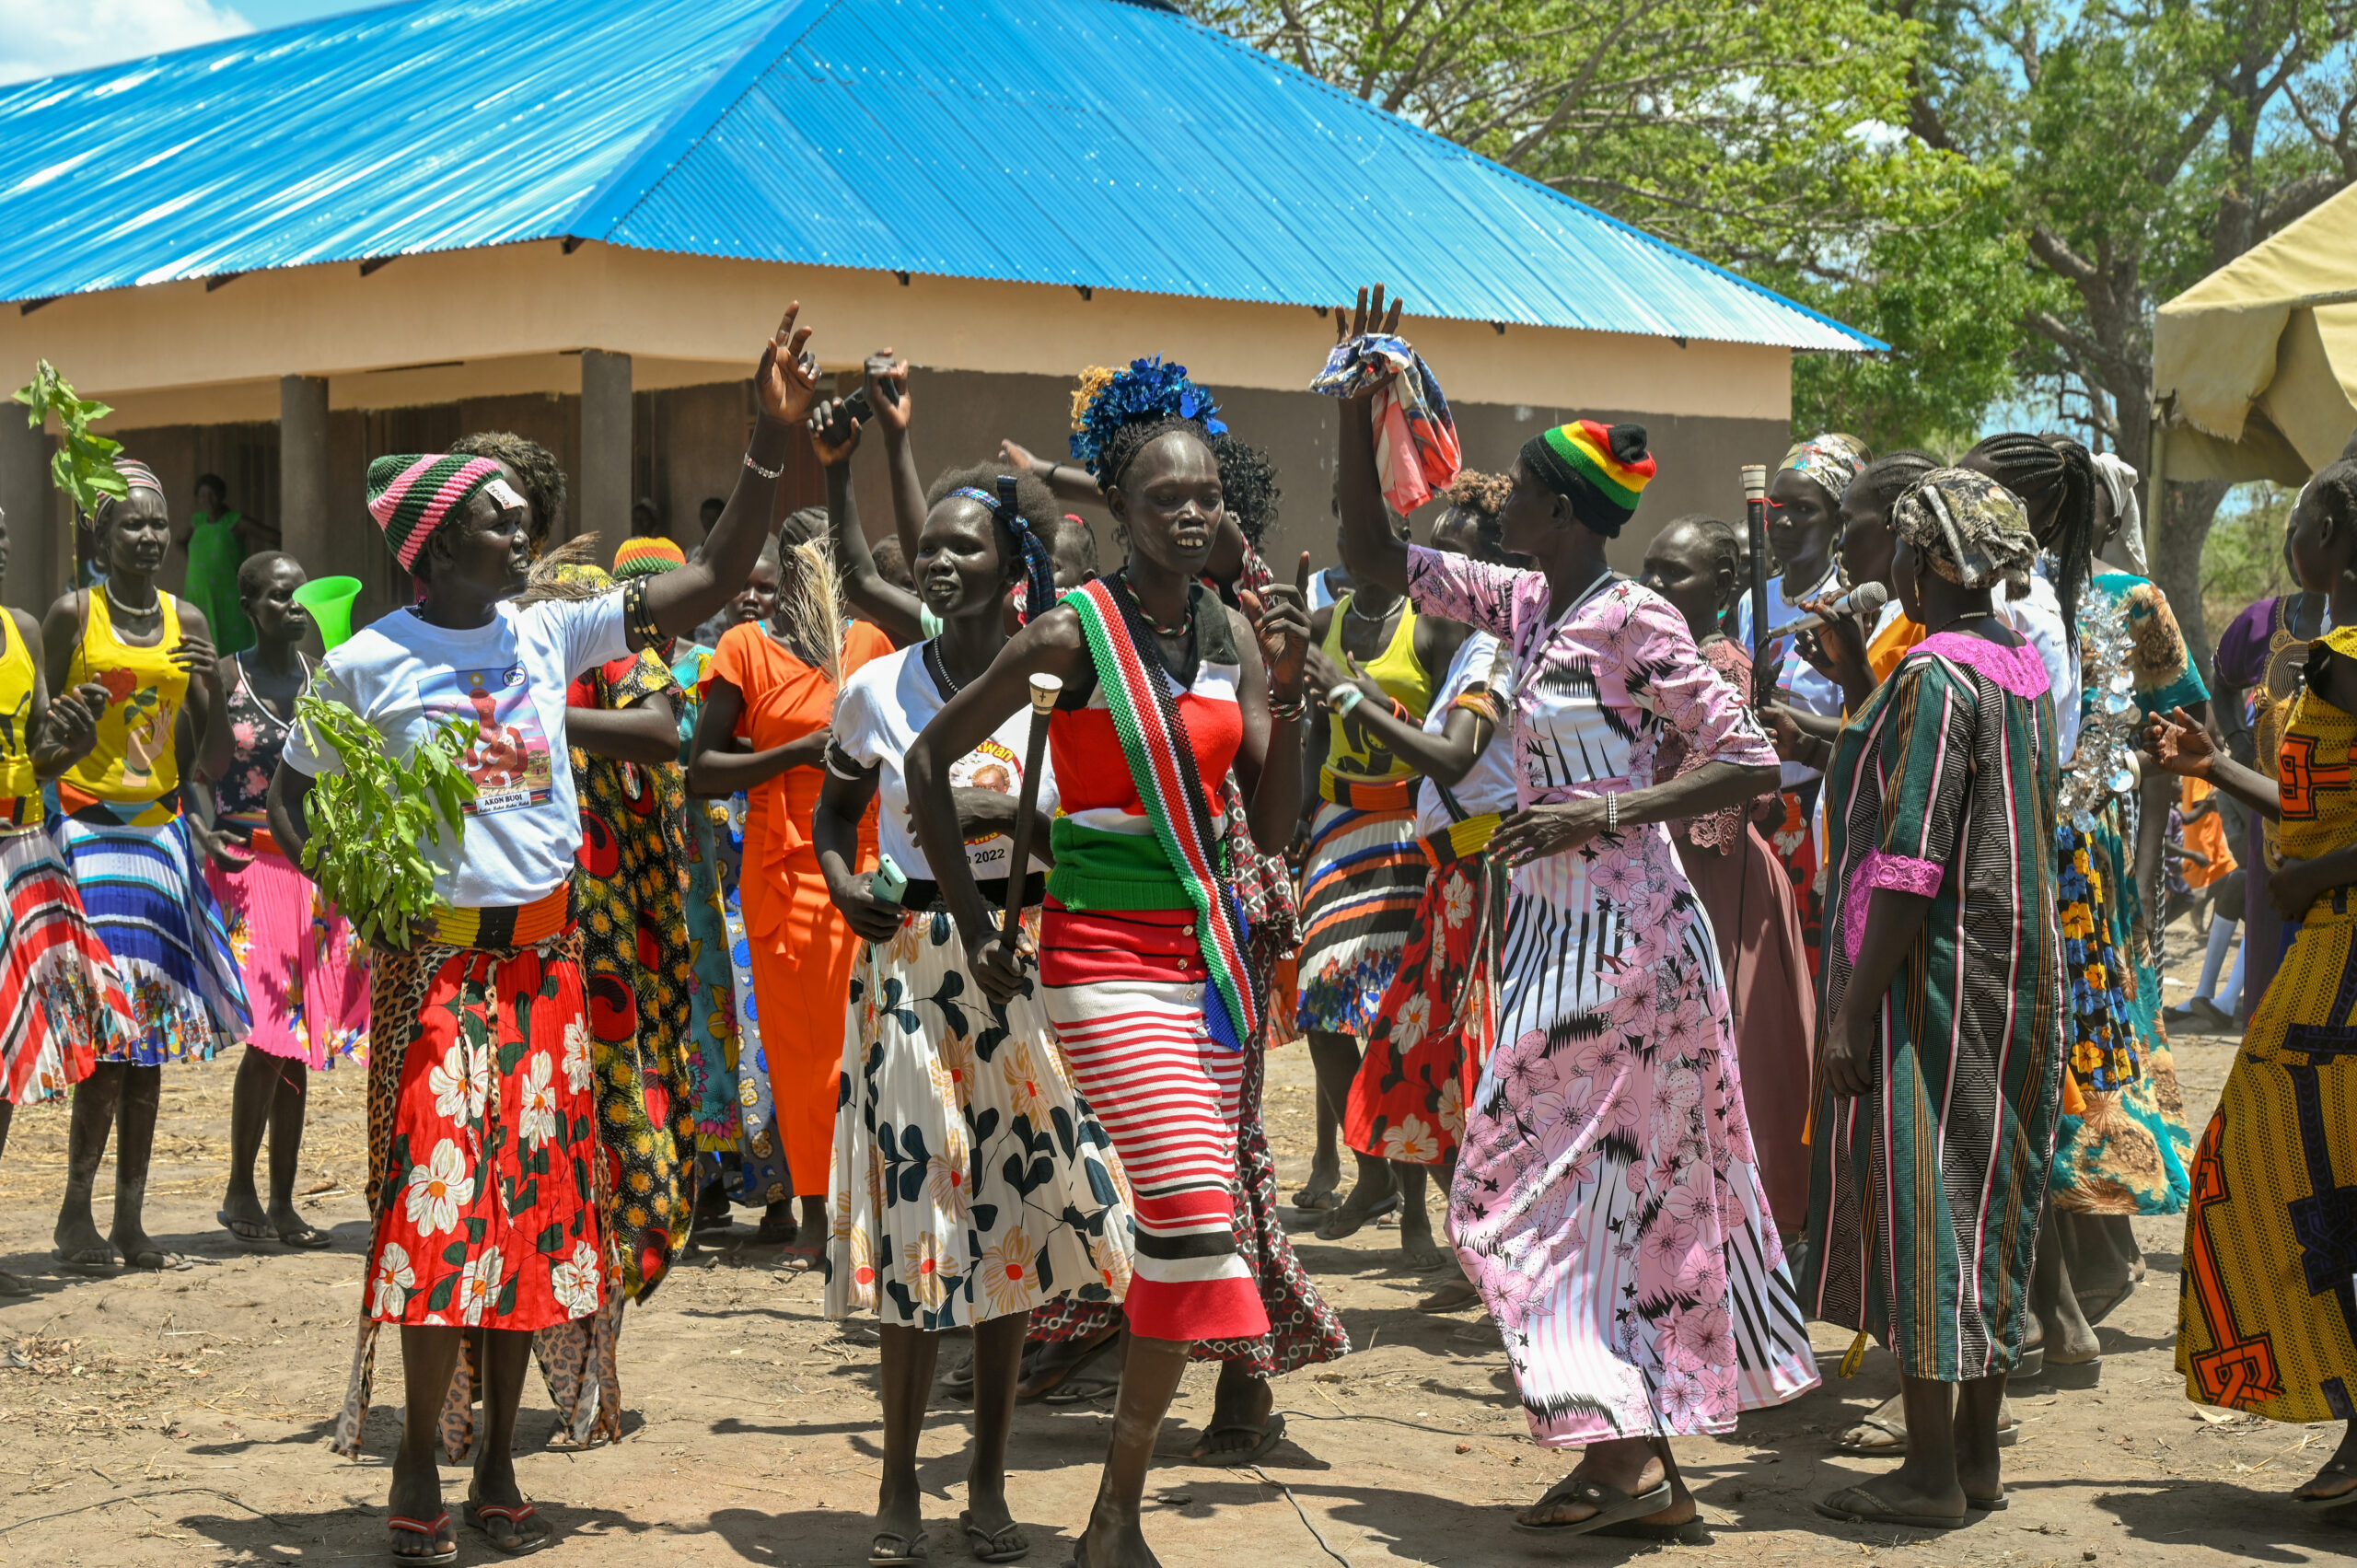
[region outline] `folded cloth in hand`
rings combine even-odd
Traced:
[[[1399,336],[1369,333],[1336,344],[1321,372],[1311,381],[1312,389],[1342,399],[1361,395],[1371,386],[1379,386],[1371,404],[1378,476],[1385,500],[1396,510],[1406,514],[1447,488],[1460,470],[1462,459],[1453,416],[1436,377],[1422,358]]]

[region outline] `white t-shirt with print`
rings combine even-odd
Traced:
[[[474,720],[478,737],[460,761],[480,792],[467,808],[461,842],[424,842],[418,847],[435,869],[435,897],[460,909],[531,903],[564,885],[574,867],[582,832],[566,743],[567,687],[578,675],[630,651],[620,595],[609,593],[591,599],[543,601],[520,610],[504,600],[482,627],[460,630],[432,625],[410,608],[385,616],[329,654],[308,685],[310,693],[348,705],[385,736],[388,755],[405,759],[424,737],[455,718]],[[316,749],[308,726],[296,724],[283,752],[285,764],[309,776],[335,774],[343,766],[331,745]]]
[[[1509,711],[1512,663],[1494,668],[1500,640],[1489,632],[1474,631],[1466,637],[1431,702],[1422,728],[1436,737],[1444,731],[1457,698],[1487,683],[1502,715]],[[1504,723],[1495,727],[1467,774],[1450,792],[1468,816],[1515,811],[1517,800],[1514,746]],[[1417,796],[1417,834],[1426,837],[1446,828],[1454,820],[1433,781],[1421,781]]]
[[[835,703],[831,744],[857,763],[879,771],[878,844],[910,879],[936,879],[914,837],[907,810],[906,757],[917,736],[946,702],[918,645],[873,659],[849,678]],[[987,741],[950,766],[951,787],[984,788],[1019,796],[1030,723],[1028,704],[1003,722]],[[1014,846],[1004,835],[968,842],[969,862],[976,880],[1005,878]],[[1042,813],[1053,815],[1058,798],[1051,764],[1044,754],[1038,805]],[[1043,871],[1047,865],[1035,852],[1033,866]]]

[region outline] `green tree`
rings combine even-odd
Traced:
[[[1947,0],[1893,0],[1893,11],[1922,29],[1906,124],[1916,141],[1999,177],[2030,264],[2015,366],[2026,384],[2055,388],[2078,427],[2143,471],[2148,465],[2152,319],[2156,305],[2279,229],[2357,178],[2357,68],[2350,46],[2357,8],[2350,0],[2021,0],[1991,6]],[[2225,486],[2175,485],[2154,534],[2153,568],[2194,646],[2210,646],[2202,599],[2202,548]]]
[[[1891,355],[1809,355],[1795,367],[1795,424],[1849,428],[1878,447],[1952,441],[2014,383],[2009,303],[2024,285],[2018,236],[2003,220],[2002,177],[1910,136],[1904,128],[1924,27],[1871,0],[1193,0],[1198,17],[1383,109],[1399,113],[1556,189],[1784,292],[1891,343]]]

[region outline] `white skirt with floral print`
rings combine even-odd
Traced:
[[[934,1331],[1024,1311],[1061,1295],[1099,1301],[1122,1299],[1131,1275],[1131,1222],[1126,1185],[1109,1137],[1076,1093],[1036,1000],[1022,996],[1000,1015],[989,1006],[972,979],[955,923],[945,912],[909,913],[890,942],[865,945],[852,972],[829,1204],[830,1232],[823,1261],[826,1314],[836,1318],[868,1309],[899,1325]]]

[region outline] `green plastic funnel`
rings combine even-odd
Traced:
[[[303,607],[319,625],[325,648],[331,650],[351,638],[353,606],[364,585],[353,576],[336,575],[308,580],[293,593],[294,601]]]

